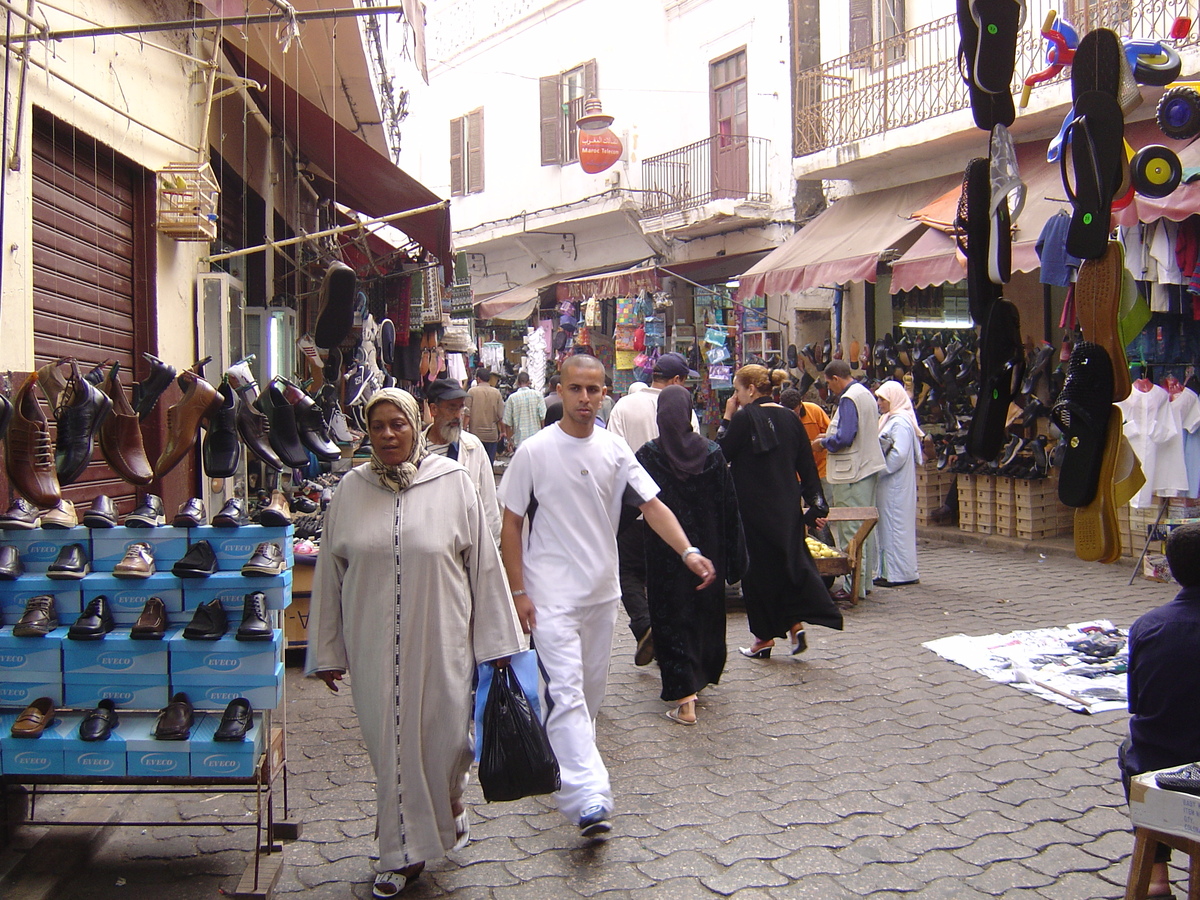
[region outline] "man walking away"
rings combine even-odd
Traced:
[[[522,371],[517,376],[517,390],[505,401],[503,419],[506,434],[512,450],[541,430],[546,413],[545,402],[541,394],[531,388],[529,373]]]
[[[490,384],[490,373],[488,369],[480,367],[475,371],[476,382],[467,392],[465,405],[469,415],[469,431],[482,442],[490,462],[494,462],[500,435],[499,428],[504,413],[504,400],[499,391]]]
[[[486,522],[495,540],[499,543],[501,522],[492,467],[483,444],[475,435],[462,430],[461,415],[468,395],[455,380],[438,378],[425,389],[425,395],[433,421],[424,432],[429,451],[456,461],[466,468],[479,494]]]

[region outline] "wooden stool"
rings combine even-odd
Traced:
[[[1161,843],[1189,855],[1189,865],[1188,900],[1200,900],[1200,841],[1168,834],[1137,826],[1135,830],[1135,841],[1124,900],[1146,900],[1155,854],[1156,844]]]

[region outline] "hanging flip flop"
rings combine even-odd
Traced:
[[[1093,562],[1112,562],[1119,558],[1122,551],[1114,488],[1114,479],[1123,437],[1121,409],[1110,405],[1100,456],[1096,492],[1091,502],[1075,511],[1073,525],[1075,553],[1081,560]]]
[[[1067,174],[1067,153],[1060,156],[1060,171],[1064,187],[1073,207],[1066,243],[1068,253],[1082,259],[1099,259],[1107,249],[1111,227],[1112,199],[1119,185],[1123,157],[1123,120],[1115,99],[1099,90],[1083,94],[1075,105],[1076,117],[1068,128],[1070,155],[1075,178],[1074,188]]]
[[[1111,240],[1104,255],[1098,259],[1085,259],[1079,268],[1075,289],[1076,312],[1080,326],[1086,339],[1105,348],[1112,362],[1114,391],[1112,401],[1118,402],[1128,397],[1131,387],[1124,345],[1120,337],[1118,320],[1124,269],[1124,253],[1121,243]]]
[[[1120,40],[1116,33],[1107,28],[1096,28],[1084,35],[1076,48],[1071,68],[1072,100],[1076,101],[1086,92],[1096,90],[1109,94],[1116,100],[1123,113],[1133,112],[1141,103],[1142,97]]]
[[[970,0],[970,11],[977,33],[974,65],[972,71],[974,82],[979,89],[992,94],[1011,93],[1015,64],[1018,34],[1025,21],[1026,7],[1024,0]]]
[[[1007,87],[999,92],[991,93],[981,88],[976,82],[977,55],[980,38],[980,30],[972,12],[972,0],[957,0],[957,19],[960,37],[958,56],[959,73],[968,90],[973,117],[977,127],[989,132],[996,124],[1011,125],[1015,119],[1016,111],[1012,93]]]
[[[995,459],[1004,445],[1010,404],[1021,383],[1024,367],[1024,357],[1020,336],[1020,322],[1019,311],[1011,301],[1000,299],[993,304],[981,334],[979,391],[967,441],[968,452],[977,459],[987,461]]]
[[[967,261],[967,290],[970,314],[976,325],[982,326],[987,318],[989,309],[1000,296],[1000,288],[988,277],[988,249],[991,238],[991,221],[989,213],[991,198],[989,162],[986,158],[975,158],[968,163],[964,173],[964,181],[955,223],[959,245]]]
[[[992,284],[1005,284],[1011,279],[1012,228],[1024,206],[1026,187],[1019,177],[1015,148],[1007,127],[999,124],[992,130],[989,157],[989,182],[990,186],[989,205],[988,276]]]
[[[1078,509],[1088,506],[1096,496],[1104,453],[1113,392],[1112,364],[1107,352],[1102,346],[1088,341],[1075,343],[1068,367],[1066,381],[1051,412],[1051,417],[1062,433],[1065,449],[1059,484],[1059,499],[1066,505]]]

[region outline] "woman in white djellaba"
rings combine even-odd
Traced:
[[[366,408],[372,459],[347,473],[327,510],[313,588],[306,673],[322,679],[333,692],[346,673],[351,674],[353,702],[376,777],[378,852],[373,897],[391,898],[419,875],[426,863],[467,845],[470,821],[462,797],[472,756],[469,735],[473,675],[479,662],[503,660],[526,647],[497,550],[469,473],[456,462],[426,452],[418,404],[408,392],[388,387],[373,395]]]
[[[875,391],[880,412],[879,439],[887,468],[879,474],[876,496],[879,517],[878,526],[879,576],[872,582],[879,587],[895,587],[918,584],[916,528],[916,467],[924,461],[921,444],[924,433],[920,428],[908,394],[899,382],[893,380],[882,383]]]

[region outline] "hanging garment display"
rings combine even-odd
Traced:
[[[504,345],[496,341],[488,341],[483,344],[480,354],[480,361],[482,366],[487,368],[493,372],[499,372],[503,371],[504,356]]]
[[[1155,495],[1170,497],[1185,493],[1188,488],[1183,457],[1182,432],[1170,407],[1170,399],[1166,390],[1143,380],[1138,382],[1128,398],[1116,404],[1122,410],[1124,417],[1124,432],[1140,461],[1146,478],[1146,484],[1130,503],[1133,507],[1141,509],[1156,507]]]
[[[585,301],[584,306],[584,325],[591,327],[598,327],[601,325],[600,302],[596,296],[592,296]]]
[[[1170,409],[1174,413],[1182,434],[1184,460],[1187,484],[1187,490],[1182,495],[1194,499],[1200,497],[1200,398],[1191,390],[1184,389],[1171,395]]]
[[[545,382],[546,350],[544,331],[537,327],[528,327],[524,340],[524,355],[521,368],[529,374],[532,388],[540,393],[543,391]]]
[[[446,358],[446,363],[447,377],[461,383],[467,381],[468,375],[465,353],[457,352],[448,352]]]

